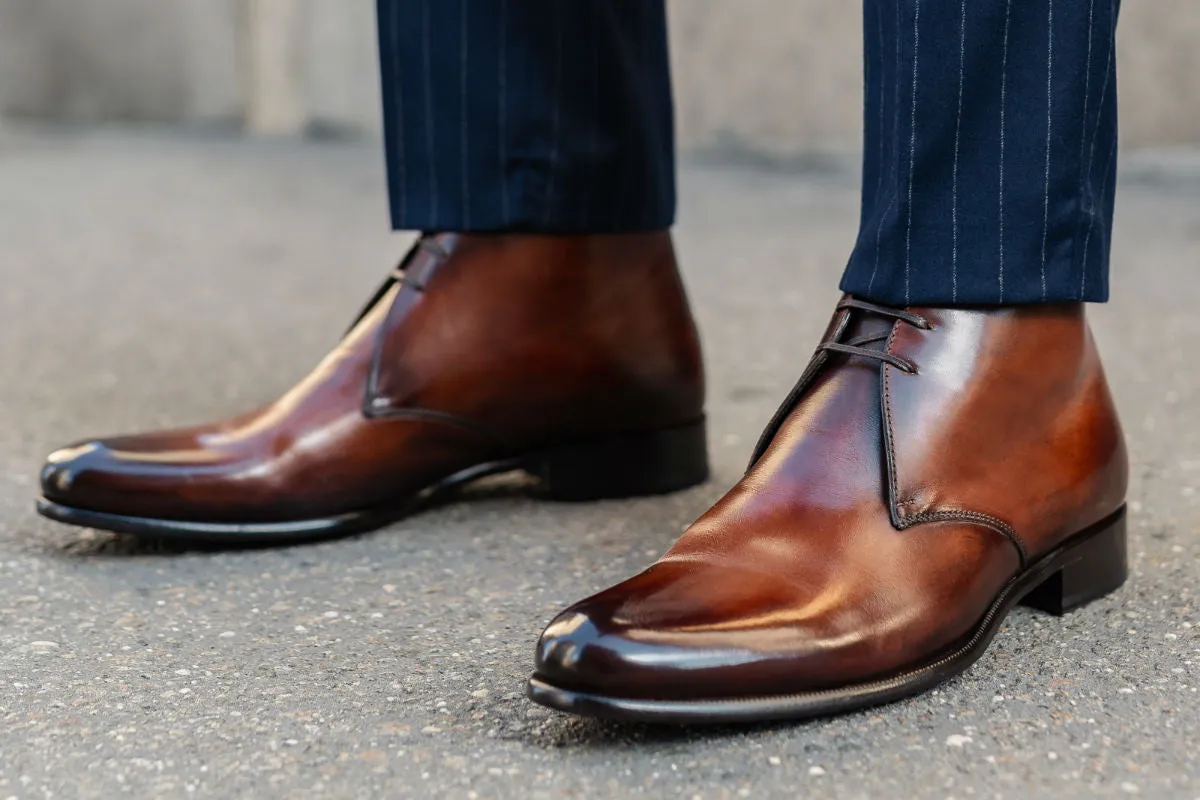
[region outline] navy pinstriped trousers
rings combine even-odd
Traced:
[[[1117,147],[1117,103],[1114,42],[1120,0],[864,0],[865,92],[863,185],[860,230],[840,286],[855,295],[890,304],[1007,304],[1071,300],[1106,301]],[[665,8],[660,0],[378,0],[389,188],[395,229],[498,231],[611,232],[659,229],[672,225],[675,213],[673,125]]]

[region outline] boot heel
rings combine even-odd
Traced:
[[[705,421],[701,420],[691,425],[651,432],[609,437],[595,441],[559,447],[544,454],[527,470],[544,481],[551,496],[558,500],[577,501],[661,494],[676,491],[704,482],[709,474]]]
[[[1063,554],[1061,566],[1023,598],[1021,604],[1060,616],[1114,591],[1124,583],[1128,574],[1125,508],[1097,526],[1095,532]]]

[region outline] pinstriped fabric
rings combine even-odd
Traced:
[[[1099,212],[1105,215],[1107,223],[1102,229],[1102,235],[1106,238],[1111,235],[1111,221],[1113,210],[1113,195],[1109,188],[1115,180],[1117,164],[1118,139],[1113,137],[1108,157],[1108,161],[1101,180],[1100,196],[1105,204],[1105,211]],[[1084,296],[1087,286],[1086,281],[1089,263],[1088,256],[1093,233],[1097,230],[1095,212],[1088,224],[1084,240],[1082,262],[1083,266],[1080,293]],[[1108,274],[1106,270],[1100,272],[1098,281],[1103,284],[1101,290],[1107,293],[1107,282]]]
[[[508,68],[507,59],[507,25],[508,21],[507,0],[501,0],[498,17],[499,33],[497,38],[498,60],[498,126],[496,142],[497,161],[500,175],[499,190],[501,197],[501,214],[498,227],[505,228],[511,224],[510,197],[509,181],[505,179],[507,160],[507,140],[508,134],[507,101]]]
[[[882,165],[885,157],[884,152],[887,139],[882,133],[884,125],[884,107],[883,96],[886,86],[881,74],[872,71],[877,68],[872,66],[872,62],[867,59],[864,71],[864,92],[869,90],[873,83],[877,85],[879,96],[878,123],[878,159],[874,165],[874,170],[877,174],[875,184],[875,198],[877,203],[882,192],[883,186],[883,172]],[[876,21],[880,53],[882,59],[884,37],[882,8],[881,8]],[[872,82],[872,77],[877,78]],[[867,32],[864,26],[864,34]]]
[[[1049,235],[1050,189],[1052,158],[1053,126],[1053,87],[1054,65],[1054,0],[1048,0],[1048,33],[1046,50],[1047,54],[1046,103],[1046,146],[1043,231],[1041,258],[1041,301],[1045,301],[1047,296],[1046,275],[1046,252]]]
[[[460,187],[461,215],[465,229],[470,227],[470,179],[469,156],[469,67],[470,63],[469,36],[469,19],[468,0],[461,0],[460,11],[460,104],[461,164]]]
[[[887,87],[883,70],[882,63],[875,74],[865,70],[865,91],[870,91],[872,73],[878,79],[873,82],[878,84],[879,94],[878,103],[879,107],[878,126],[875,137],[879,141],[878,160],[872,165],[864,164],[864,185],[870,168],[877,172],[875,203],[879,203],[882,197],[883,187],[884,166],[886,157],[886,144],[890,141],[894,142],[894,135],[890,138],[884,134],[885,116],[885,108],[884,95]],[[869,284],[873,282],[879,264],[880,254],[880,243],[879,236],[882,229],[882,217],[875,223],[875,260]],[[880,6],[878,16],[878,44],[880,61],[886,57],[884,47],[885,40],[883,8]],[[893,194],[884,213],[889,213],[894,200]],[[860,226],[865,230],[867,226],[867,220],[863,218]],[[867,210],[867,204],[863,203],[863,211]],[[864,156],[868,151],[864,147]],[[867,64],[871,63],[868,58]]]
[[[402,229],[593,231],[628,231],[666,228],[673,223],[675,208],[673,120],[663,0],[377,0],[383,85],[385,139],[393,228]]]
[[[1106,300],[1117,143],[1114,38],[1119,2],[1112,0],[865,0],[865,139],[860,233],[841,284],[846,291],[888,303],[1023,303],[1071,299]],[[673,222],[675,202],[673,129],[663,0],[446,0],[378,0],[389,182],[394,227],[474,230],[625,231],[664,228]]]
[[[867,36],[866,120],[877,119],[885,102],[881,87],[904,80],[906,123],[897,134],[902,148],[882,147],[874,137],[888,134],[873,121],[866,124],[866,148],[886,155],[886,163],[865,169],[861,233],[840,285],[846,291],[884,303],[981,304],[1107,299],[1115,152],[1117,147],[1115,73],[1110,60],[1092,57],[1095,52],[1111,53],[1119,4],[1103,0],[899,0],[865,0],[866,19],[874,22],[882,8],[900,7],[905,25],[885,26],[888,42]],[[879,178],[899,169],[907,176],[896,215],[890,207],[895,198],[877,189]],[[903,54],[894,68],[878,51],[899,46]]]
[[[916,165],[918,92],[920,39],[920,20],[921,0],[914,0],[914,23],[912,55],[912,97],[911,108],[907,204],[907,222],[905,238],[904,283],[904,305],[911,303],[910,280],[912,257],[912,237],[914,216],[914,189]]]
[[[544,223],[553,220],[555,208],[555,187],[556,171],[560,148],[562,101],[563,52],[565,33],[564,12],[562,4],[555,4],[552,15],[554,19],[553,52],[553,77],[550,101],[552,105],[550,133],[548,145],[548,160],[546,200],[546,207],[543,219]]]
[[[1081,207],[1087,203],[1085,181],[1086,177],[1085,156],[1088,140],[1088,127],[1089,121],[1088,114],[1090,103],[1092,61],[1093,57],[1095,9],[1095,0],[1089,0],[1088,27],[1088,39],[1085,66],[1085,82],[1083,96],[1083,112],[1080,120],[1079,153],[1080,174],[1079,191]],[[1080,269],[1080,297],[1086,292],[1086,270]]]
[[[1006,0],[999,116],[999,156],[998,177],[999,189],[998,212],[998,231],[999,235],[997,280],[998,284],[997,303],[1004,303],[1004,277],[1006,246],[1005,233],[1006,198],[1005,191],[1006,123],[1008,67],[1012,12],[1012,0]]]
[[[966,17],[967,9],[966,0],[962,0],[960,11],[959,73],[958,98],[955,129],[952,197],[952,276],[951,291],[952,301],[957,302],[957,277],[959,250],[959,220],[958,216],[959,170],[961,150],[962,112],[964,102],[965,74]]]
[[[391,131],[403,131],[405,124],[403,95],[401,89],[397,54],[400,46],[399,21],[395,16],[387,17],[380,15],[378,24],[382,93],[389,101],[384,104],[384,119],[385,129]],[[404,147],[404,136],[385,137],[386,156],[389,167],[389,193],[393,212],[402,217],[407,215],[407,193],[406,159]]]
[[[1086,120],[1094,117],[1096,122],[1092,137],[1093,149],[1100,143],[1107,146],[1108,157],[1097,175],[1094,169],[1094,161],[1090,155],[1083,187],[1086,200],[1081,207],[1086,218],[1083,248],[1077,260],[1080,279],[1079,297],[1087,299],[1107,298],[1109,290],[1109,265],[1117,172],[1117,157],[1119,148],[1115,40],[1121,0],[1111,0],[1107,5],[1102,3],[1097,7],[1096,20],[1097,28],[1103,35],[1100,42],[1107,51],[1104,69],[1103,87],[1093,112],[1084,115]],[[1093,234],[1099,239],[1093,250]]]
[[[878,207],[883,197],[877,196],[872,204],[863,203],[858,248],[864,247],[864,238],[870,228],[874,227],[874,262],[865,295],[871,294],[882,256],[883,236],[885,225],[898,200],[900,117],[900,104],[901,38],[897,34],[901,26],[900,3],[893,3],[895,18],[890,37],[884,37],[884,8],[880,4],[879,15],[881,28],[878,43],[880,68],[875,74],[882,88],[890,82],[892,86],[892,123],[890,132],[881,127],[873,135],[869,130],[866,137],[868,146],[872,136],[888,143],[889,147],[880,149],[880,163],[873,166],[881,175],[889,174],[890,188],[887,205],[879,212]],[[894,46],[894,68],[889,72],[883,62],[888,57],[887,46],[889,38]],[[879,99],[882,124],[886,94],[881,90]],[[871,165],[864,164],[864,185]],[[871,57],[871,49],[869,44],[864,47],[867,59]],[[868,147],[864,147],[864,153],[872,152]],[[869,105],[864,114],[870,115]],[[890,157],[884,157],[884,153],[890,153]],[[867,91],[871,88],[868,82]]]
[[[1101,113],[1097,115],[1096,127],[1093,133],[1083,182],[1081,204],[1087,216],[1079,269],[1080,279],[1080,296],[1098,293],[1107,294],[1108,271],[1107,266],[1108,244],[1111,234],[1118,141],[1116,125],[1115,27],[1120,0],[1111,0],[1110,11],[1111,25],[1108,38],[1108,51],[1100,99]],[[1095,148],[1102,135],[1107,132],[1103,130],[1106,120],[1112,126],[1110,152],[1100,182],[1099,193],[1094,191]],[[1095,267],[1091,252],[1092,237],[1098,222],[1101,236],[1103,255],[1099,268]],[[1107,102],[1111,107],[1110,117],[1103,114],[1103,107]],[[1092,289],[1088,287],[1089,273],[1093,276]]]
[[[612,196],[612,205],[605,205],[608,209],[608,220],[623,218],[625,202],[631,183],[631,177],[636,167],[634,160],[637,154],[633,144],[637,139],[636,119],[630,113],[622,121],[620,127],[620,148],[630,155],[619,165],[616,182],[616,189]],[[626,42],[626,48],[638,48],[638,39],[631,39]]]
[[[1013,30],[1013,0],[1004,0],[1004,57],[1002,62],[1000,77],[1000,211],[998,211],[998,222],[1000,222],[1000,263],[996,269],[997,283],[1001,285],[996,296],[997,302],[1004,302],[1004,214],[1008,199],[1004,195],[1004,158],[1007,154],[1006,150],[1008,125],[1007,113],[1008,107],[1008,48],[1009,36]]]
[[[653,59],[656,42],[642,35],[638,40],[638,57],[640,61],[647,62]],[[641,227],[646,228],[651,227],[650,222],[651,209],[644,205],[634,202],[642,216]],[[640,140],[645,134],[639,123],[635,136]],[[636,193],[638,189],[637,183],[632,183],[629,191]],[[642,171],[648,169],[650,165],[642,164]],[[656,136],[662,136],[659,131]],[[673,130],[671,136],[673,137]]]
[[[432,35],[430,7],[431,0],[420,0],[420,13],[422,37],[422,60],[423,94],[425,103],[423,117],[425,129],[426,162],[428,171],[428,229],[438,229],[438,173],[435,146],[435,116],[433,112],[434,78],[432,63]]]
[[[600,156],[598,132],[600,128],[601,111],[600,104],[600,38],[597,34],[594,22],[587,27],[588,51],[591,63],[591,70],[588,81],[591,100],[589,104],[590,114],[587,132],[587,148],[585,157],[592,161],[597,160]],[[581,211],[581,225],[587,228],[596,227],[591,215],[596,203],[594,186],[590,184],[580,197]]]

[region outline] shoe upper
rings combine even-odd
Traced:
[[[677,269],[669,235],[662,232],[611,236],[435,235],[424,237],[366,308],[347,334],[308,376],[278,399],[250,413],[199,427],[84,441],[51,454],[41,474],[45,499],[75,508],[132,516],[211,522],[291,521],[354,512],[400,501],[460,470],[556,444],[687,424],[702,418],[704,385],[698,338]]]
[[[930,662],[969,636],[1003,588],[1025,567],[1072,535],[1116,512],[1123,502],[1128,474],[1123,437],[1081,304],[987,309],[914,308],[873,313],[844,297],[813,362],[771,424],[746,475],[648,570],[567,609],[552,622],[538,643],[535,676],[562,688],[631,698],[696,700],[819,691],[880,678]]]

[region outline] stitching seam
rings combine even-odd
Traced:
[[[886,464],[889,482],[889,504],[893,522],[899,529],[903,529],[903,517],[896,499],[899,495],[896,462],[893,441],[893,419],[890,395],[890,373],[887,362],[880,365],[882,374],[883,388],[884,440],[886,452]],[[894,323],[885,348],[885,352],[891,355],[895,338],[900,324],[899,319]]]
[[[982,512],[959,510],[961,511],[931,511],[903,519],[901,530],[924,523],[952,521],[963,521],[975,523],[999,533],[1009,540],[1017,551],[1021,569],[1025,568],[1028,558],[1026,547],[1012,526],[1000,519]]]
[[[981,512],[967,511],[932,511],[910,516],[903,513],[904,508],[913,504],[914,500],[897,501],[899,495],[897,462],[895,457],[893,419],[890,391],[890,377],[889,364],[885,363],[881,365],[883,388],[883,435],[886,452],[886,465],[890,490],[889,507],[893,523],[898,530],[905,530],[910,527],[928,522],[949,521],[963,521],[976,523],[995,531],[1007,538],[1017,551],[1021,569],[1025,568],[1028,558],[1027,549],[1017,533],[1009,524],[998,518]],[[887,341],[886,352],[891,356],[894,342],[900,324],[897,320]]]

